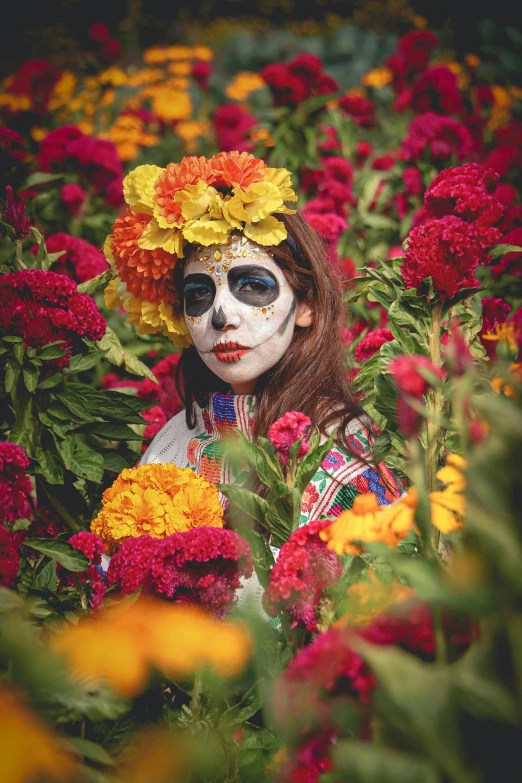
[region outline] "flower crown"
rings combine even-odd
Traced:
[[[251,241],[264,246],[277,246],[288,237],[284,223],[276,218],[275,214],[295,214],[284,202],[297,202],[289,171],[282,168],[271,168],[247,152],[219,152],[211,158],[189,156],[164,168],[153,165],[141,165],[129,173],[123,183],[124,198],[128,206],[115,222],[112,234],[107,238],[104,249],[107,259],[117,276],[107,286],[105,300],[108,307],[123,307],[140,334],[162,332],[180,347],[186,347],[191,341],[184,318],[176,312],[178,297],[174,282],[174,270],[188,243],[206,246],[227,243],[231,232],[240,231]]]

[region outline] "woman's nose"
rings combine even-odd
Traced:
[[[211,318],[211,326],[218,331],[225,331],[228,329],[236,329],[239,325],[239,320],[234,313],[229,312],[228,307],[226,310],[221,304],[217,309],[214,306]]]

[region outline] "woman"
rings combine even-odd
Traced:
[[[140,463],[171,462],[181,467],[189,467],[215,483],[233,483],[236,473],[226,459],[226,439],[236,427],[249,437],[266,436],[271,424],[293,409],[308,415],[323,437],[336,428],[335,444],[303,495],[300,525],[322,515],[335,515],[352,506],[356,494],[375,492],[381,505],[391,502],[402,493],[386,466],[371,464],[372,423],[353,399],[348,385],[341,334],[342,318],[342,291],[316,232],[287,205],[296,200],[288,171],[270,168],[246,153],[221,153],[210,160],[189,157],[162,170],[155,167],[138,167],[125,181],[125,196],[130,208],[116,221],[107,256],[119,274],[108,290],[108,305],[122,305],[143,333],[162,329],[175,341],[186,345],[178,369],[179,390],[187,408],[169,421],[152,442]]]

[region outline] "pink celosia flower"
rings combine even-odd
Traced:
[[[335,584],[342,574],[343,569],[339,558],[327,548],[325,543],[319,537],[319,532],[332,523],[330,519],[311,522],[293,532],[289,539],[282,547],[278,558],[270,574],[270,580],[263,597],[263,603],[268,614],[275,616],[281,611],[285,611],[291,618],[293,627],[300,625],[310,632],[316,631],[318,620],[317,611],[321,602],[323,590]]]
[[[382,345],[394,339],[392,332],[386,328],[381,328],[368,333],[355,348],[354,355],[356,361],[363,362],[367,360],[376,353],[377,353]]]
[[[0,586],[7,587],[12,587],[17,576],[19,565],[19,557],[17,540],[15,534],[0,525]]]
[[[388,365],[388,371],[392,376],[401,395],[397,402],[397,411],[399,426],[407,437],[413,436],[418,430],[422,421],[422,416],[401,396],[404,394],[420,400],[428,389],[429,383],[419,370],[425,370],[436,378],[444,379],[444,372],[440,367],[436,367],[427,357],[420,355],[404,355],[396,358]]]
[[[236,103],[223,103],[214,111],[214,129],[219,149],[225,151],[236,150],[250,152],[254,147],[254,143],[251,139],[250,132],[257,125],[257,121],[253,115],[245,111],[241,106]]]
[[[20,446],[9,442],[0,442],[0,523],[4,522],[11,523],[19,519],[27,518],[31,515],[32,507],[31,499],[32,487],[31,481],[25,472],[30,464],[28,457]]]
[[[29,237],[31,230],[31,223],[29,218],[26,214],[25,203],[23,199],[16,200],[12,187],[9,184],[6,188],[6,197],[4,210],[2,220],[14,229],[15,239],[20,240]]]
[[[60,196],[62,203],[64,203],[70,215],[75,216],[77,215],[85,201],[85,192],[80,185],[73,183],[63,184],[60,190]]]
[[[151,566],[152,560],[162,544],[162,540],[145,535],[134,538],[130,538],[122,544],[119,550],[111,557],[107,573],[107,585],[113,586],[119,583],[119,589],[123,595],[131,594],[141,587],[143,592],[152,592],[152,581]]]
[[[304,414],[298,411],[295,411],[287,413],[272,424],[268,432],[268,437],[275,447],[284,463],[288,462],[290,447],[299,440],[302,439],[300,449],[298,454],[298,458],[302,456],[309,450],[309,446],[304,437],[307,429],[312,423],[310,418]]]
[[[469,155],[473,147],[473,140],[469,131],[463,124],[450,117],[440,115],[433,112],[426,112],[413,119],[408,128],[408,134],[402,144],[402,152],[406,160],[414,160],[425,159],[444,162],[453,156],[459,161],[465,160]]]
[[[105,550],[104,542],[100,537],[88,531],[82,531],[71,536],[68,541],[74,548],[82,552],[90,559],[91,563],[86,570],[72,573],[61,566],[57,564],[58,588],[75,587],[78,582],[87,588],[90,608],[95,611],[100,607],[105,591],[105,585],[103,581],[103,572],[101,568],[102,556]]]
[[[147,424],[144,433],[144,439],[145,441],[142,446],[142,451],[145,451],[149,442],[157,435],[167,422],[167,418],[164,411],[160,405],[157,405],[141,413]]]
[[[46,239],[46,246],[49,253],[65,252],[51,267],[54,272],[67,275],[80,284],[110,269],[103,253],[95,246],[78,237],[61,232],[49,235]],[[37,248],[36,246],[31,249],[36,256]]]
[[[195,82],[202,91],[207,91],[209,88],[209,79],[213,71],[213,67],[211,63],[204,61],[195,61],[192,67],[191,75]]]
[[[375,121],[374,113],[375,109],[373,102],[369,99],[365,97],[357,95],[346,95],[339,99],[338,104],[340,110],[350,116],[350,117],[356,125],[366,128],[373,126]]]

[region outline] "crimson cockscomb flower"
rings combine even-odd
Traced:
[[[304,414],[298,411],[294,411],[287,413],[271,425],[268,432],[268,437],[278,452],[280,457],[285,464],[288,462],[290,447],[299,440],[302,439],[298,457],[303,456],[309,449],[309,445],[304,438],[307,429],[312,423],[310,418]]]

